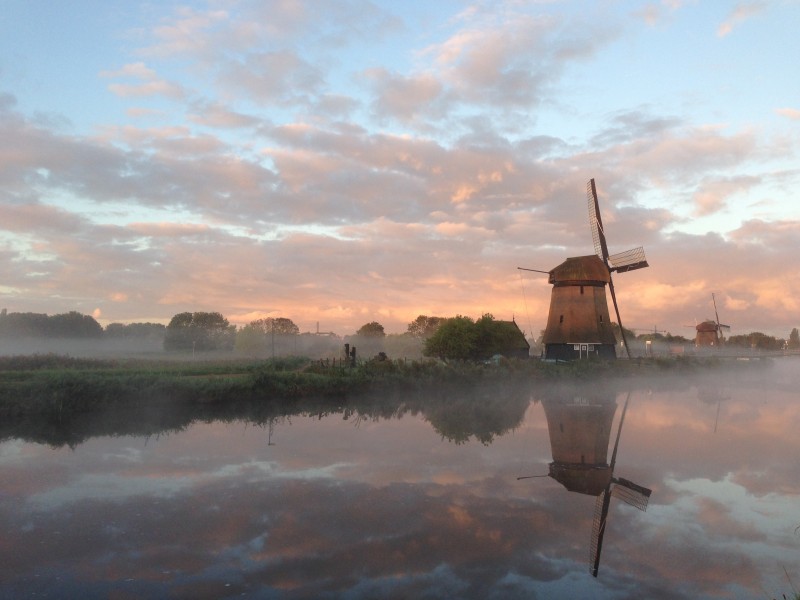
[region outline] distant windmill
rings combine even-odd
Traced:
[[[609,256],[594,179],[586,184],[590,226],[596,255],[573,257],[549,271],[542,271],[517,267],[522,270],[547,273],[553,286],[548,320],[543,339],[545,359],[560,360],[570,360],[587,357],[616,358],[616,339],[609,315],[605,289],[608,284],[626,352],[630,359],[630,352],[621,319],[611,274],[614,270],[619,273],[648,267],[644,250],[640,247]]]
[[[724,343],[724,337],[722,333],[722,329],[730,330],[730,325],[722,324],[720,322],[714,293],[712,293],[712,301],[715,313],[715,320],[708,319],[700,323],[695,326],[696,332],[695,345],[698,347],[719,346]]]

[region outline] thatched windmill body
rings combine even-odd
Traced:
[[[587,195],[590,225],[596,254],[571,258],[549,271],[536,271],[549,274],[549,283],[553,285],[548,319],[543,338],[544,351],[543,358],[549,360],[570,360],[594,357],[616,359],[616,335],[610,318],[605,288],[609,287],[626,354],[630,357],[611,276],[612,272],[625,272],[649,266],[641,247],[609,256],[594,179],[587,182]]]

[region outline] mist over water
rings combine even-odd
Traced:
[[[284,406],[280,412],[251,413],[240,407],[218,415],[159,413],[134,436],[129,418],[92,421],[92,415],[54,426],[53,437],[6,434],[0,446],[0,534],[0,597],[105,597],[118,594],[140,597],[374,598],[576,598],[779,598],[792,591],[785,573],[800,581],[800,479],[796,359],[786,358],[765,365],[735,360],[727,371],[663,378],[644,375],[630,380],[454,390],[407,398],[372,397],[349,402]],[[547,474],[552,463],[569,455],[571,443],[593,443],[599,460],[610,461],[617,432],[619,437],[614,474],[653,491],[645,512],[611,496],[598,578],[588,573],[596,496],[574,491]],[[583,408],[603,414],[610,426],[594,427]],[[73,444],[59,441],[64,428],[83,431]],[[557,440],[558,432],[574,433],[577,422],[580,441]]]

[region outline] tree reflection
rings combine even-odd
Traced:
[[[188,403],[177,401],[142,401],[139,405],[60,414],[24,415],[0,421],[0,440],[15,438],[56,447],[66,446],[74,448],[94,437],[107,436],[130,436],[146,438],[180,432],[196,423],[229,422],[239,421],[263,427],[268,431],[268,443],[273,444],[274,424],[296,416],[314,416],[320,418],[330,415],[339,415],[354,422],[399,418],[406,414],[422,416],[445,439],[458,445],[473,439],[486,444],[519,426],[530,403],[530,390],[523,386],[499,386],[495,383],[466,388],[461,385],[446,385],[431,393],[415,393],[373,394],[350,398],[326,397],[263,401],[246,399],[214,403]]]

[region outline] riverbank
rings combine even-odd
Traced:
[[[341,398],[377,391],[409,392],[438,386],[604,380],[644,377],[655,381],[665,376],[678,375],[686,376],[721,370],[727,363],[711,358],[681,358],[607,361],[580,361],[556,364],[534,360],[501,360],[489,363],[390,360],[365,362],[354,367],[331,364],[299,357],[280,358],[264,361],[233,360],[191,361],[84,359],[58,355],[0,357],[0,416],[81,411],[146,403],[202,404],[232,401],[263,401],[313,397]]]
[[[730,384],[747,379],[757,389],[759,380],[769,377],[769,360],[733,364],[724,361],[692,358],[577,362],[556,364],[533,360],[502,360],[487,364],[481,363],[426,361],[370,361],[351,367],[294,357],[263,361],[223,360],[196,361],[130,360],[96,360],[53,355],[0,357],[0,440],[15,438],[58,446],[74,446],[94,436],[159,435],[181,430],[194,422],[241,421],[264,427],[290,416],[341,413],[345,419],[381,419],[408,413],[425,415],[445,437],[457,442],[472,436],[484,442],[516,425],[530,402],[546,397],[600,396],[610,398],[623,391],[665,389],[692,392],[690,388],[717,390],[719,385],[699,383],[710,378]]]

